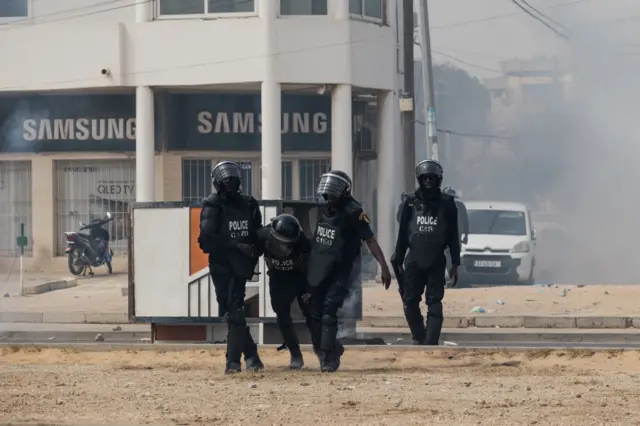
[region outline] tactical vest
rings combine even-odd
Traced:
[[[251,228],[251,221],[253,212],[251,208],[250,197],[242,195],[242,201],[238,200],[231,202],[227,201],[222,206],[223,216],[221,222],[221,233],[226,234],[230,240],[240,243],[246,243],[248,244],[252,242],[252,233],[258,231]],[[229,260],[236,274],[244,277],[248,279],[252,277],[258,259],[251,258],[243,254],[239,250],[234,250],[229,252]]]
[[[339,212],[331,216],[327,216],[326,212],[320,210],[320,214],[311,244],[311,251],[307,273],[308,282],[312,286],[318,286],[332,271],[341,258],[344,241],[344,234],[348,223],[346,216],[343,212]]]
[[[437,256],[443,254],[446,243],[447,227],[444,200],[442,200],[430,209],[427,206],[420,198],[413,198],[410,202],[410,224],[408,228],[410,249],[412,253],[411,258],[414,259],[420,268],[430,268]]]

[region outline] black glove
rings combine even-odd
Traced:
[[[253,246],[248,244],[242,243],[235,243],[235,248],[248,257],[253,258],[258,256],[258,250]]]

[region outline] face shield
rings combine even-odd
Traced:
[[[295,245],[295,241],[289,238],[287,238],[278,233],[273,229],[271,229],[269,235],[266,245],[267,250],[275,257],[286,257],[290,256],[293,251]]]
[[[340,199],[349,188],[350,184],[347,179],[339,175],[331,173],[325,173],[321,178],[318,184],[317,191],[316,190],[318,197],[324,199],[327,203],[332,203]]]

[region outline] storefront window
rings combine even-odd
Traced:
[[[28,244],[25,248],[25,255],[31,255],[32,245],[32,191],[31,178],[32,170],[30,161],[1,161],[0,166],[0,256],[15,256],[20,252],[15,242],[20,234],[21,224],[24,224]]]
[[[235,14],[250,14],[255,13],[256,9],[255,0],[159,0],[158,13],[161,16],[169,16],[176,15],[180,16],[189,15],[216,14],[214,15]]]
[[[330,171],[331,165],[331,159],[306,159],[300,161],[300,200],[307,201],[314,201],[316,198],[316,188],[321,175]]]
[[[136,201],[135,190],[135,160],[90,160],[56,161],[57,180],[56,185],[57,203],[58,243],[58,254],[63,256],[67,241],[63,238],[64,232],[77,231],[81,226],[79,222],[86,224],[96,219],[103,219],[108,211],[114,219],[104,227],[110,232],[110,246],[115,255],[127,253],[128,244],[128,225],[130,204]]]
[[[280,14],[284,16],[291,15],[327,15],[328,6],[327,5],[328,0],[280,0]]]

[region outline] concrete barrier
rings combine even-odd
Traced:
[[[41,294],[57,290],[75,287],[77,286],[77,279],[70,279],[66,280],[59,280],[48,282],[43,283],[32,286],[24,287],[24,295],[34,295]]]

